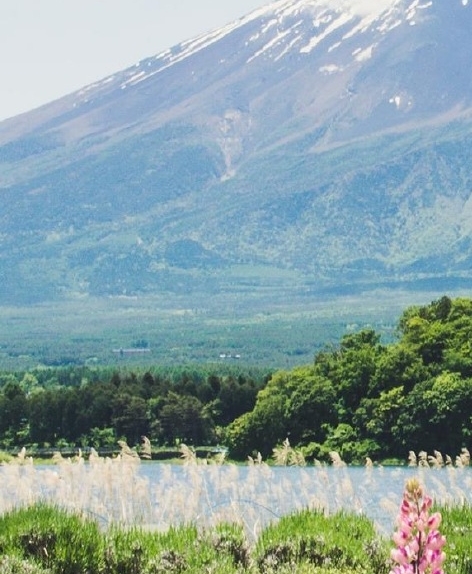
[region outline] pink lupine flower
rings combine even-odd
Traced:
[[[433,514],[429,517],[428,524],[428,528],[431,530],[437,530],[441,522],[442,517],[441,517],[441,513],[437,512]]]
[[[437,512],[430,515],[429,512],[432,506],[432,499],[423,493],[423,489],[417,479],[407,481],[397,522],[398,529],[393,536],[393,540],[396,546],[391,552],[391,558],[396,564],[389,574],[444,574],[442,567],[446,556],[442,549],[446,542],[445,537],[438,531],[441,521],[441,514]]]

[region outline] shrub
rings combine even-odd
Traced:
[[[372,522],[365,517],[340,512],[328,517],[324,513],[306,510],[283,518],[276,524],[268,527],[262,534],[257,544],[256,555],[259,566],[262,572],[284,565],[307,563],[323,568],[360,569],[365,573],[387,571],[387,561],[379,560],[379,555],[387,556],[387,552],[382,543],[378,541]]]
[[[100,572],[102,553],[102,536],[96,523],[91,520],[86,520],[60,509],[40,504],[12,511],[0,517],[0,526],[2,550],[7,554],[15,555],[34,562],[59,574],[82,574],[86,571],[90,574],[96,574]]]
[[[40,566],[17,557],[18,556],[11,556],[7,555],[7,556],[0,557],[0,574],[50,574],[51,571],[44,569]]]

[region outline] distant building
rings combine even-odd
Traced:
[[[149,353],[151,349],[147,348],[121,348],[119,349],[113,349],[113,353],[118,354],[123,357],[125,354],[136,354]]]

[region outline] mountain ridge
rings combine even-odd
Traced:
[[[314,282],[327,289],[343,284],[372,290],[381,284],[450,277],[469,278],[472,255],[471,195],[472,77],[463,71],[472,63],[472,48],[464,39],[472,26],[471,6],[463,0],[445,5],[435,1],[383,0],[370,12],[365,1],[279,0],[219,29],[187,41],[34,111],[0,123],[0,191],[6,209],[0,217],[2,300],[15,302],[14,284],[35,285],[18,296],[18,302],[92,295],[102,296],[181,291],[191,296],[198,290],[210,298],[216,293],[237,292],[248,282],[247,269],[252,268],[250,283],[261,286],[266,272],[283,275],[291,270],[295,279],[286,283],[287,292],[308,289]]]

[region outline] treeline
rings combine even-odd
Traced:
[[[372,328],[345,335],[336,348],[318,352],[312,364],[270,374],[262,369],[245,371],[239,367],[223,371],[223,367],[187,369],[159,369],[129,372],[100,368],[76,367],[57,369],[46,368],[20,373],[0,373],[0,448],[27,446],[78,446],[113,447],[120,438],[132,445],[140,444],[142,434],[149,437],[153,445],[226,445],[232,457],[242,459],[259,452],[266,457],[287,438],[292,446],[301,449],[305,456],[327,460],[331,451],[337,451],[345,461],[362,461],[367,455],[375,460],[393,458],[405,460],[409,451],[438,451],[453,456],[472,443],[472,299],[444,297],[428,305],[409,307],[399,319],[397,340],[386,345]]]
[[[429,305],[407,308],[399,320],[397,342],[385,346],[373,329],[344,336],[336,350],[319,353],[315,358],[314,364],[275,374],[258,396],[254,409],[235,420],[227,429],[226,438],[233,457],[244,457],[256,450],[266,456],[271,454],[273,447],[288,438],[292,446],[300,446],[306,455],[326,460],[330,451],[338,451],[345,461],[359,461],[368,456],[376,459],[399,458],[405,461],[409,450],[431,452],[435,450],[453,456],[472,443],[472,300],[464,298],[454,299],[443,297]]]
[[[178,369],[158,369],[142,372],[114,371],[104,368],[70,367],[61,369],[44,368],[22,373],[0,373],[0,448],[8,449],[20,446],[45,447],[92,446],[96,448],[116,447],[117,440],[124,439],[131,445],[140,444],[142,435],[151,437],[154,445],[174,445],[180,441],[193,445],[215,445],[221,440],[222,428],[241,415],[254,407],[257,393],[265,384],[269,376],[258,370],[225,369],[213,370],[203,367],[194,370]]]

